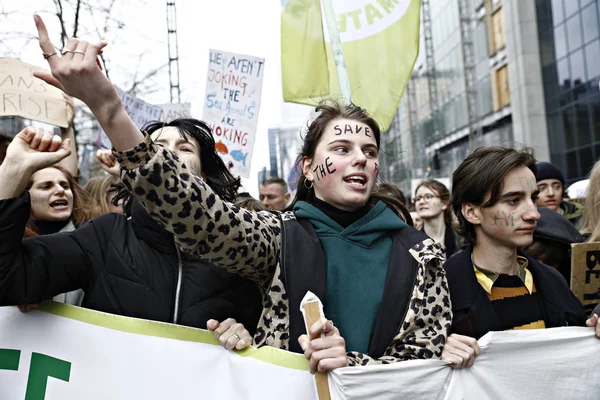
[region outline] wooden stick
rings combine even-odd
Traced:
[[[311,327],[315,323],[323,318],[320,309],[318,300],[312,302],[308,302],[304,304],[304,308],[306,320],[307,329]],[[330,400],[331,398],[329,389],[328,378],[328,374],[323,372],[318,372],[318,370],[315,374],[315,381],[316,383],[318,396],[320,400]]]

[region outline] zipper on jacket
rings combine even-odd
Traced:
[[[182,280],[182,260],[180,250],[175,242],[175,248],[177,253],[178,265],[178,274],[176,290],[175,297],[175,303],[174,308],[173,323],[176,324],[178,323],[179,309],[180,303],[180,299]]]

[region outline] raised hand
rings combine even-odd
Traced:
[[[22,194],[32,174],[41,169],[54,165],[66,157],[71,153],[69,139],[67,139],[64,143],[60,137],[40,128],[27,127],[17,134],[13,140],[7,148],[5,160],[0,166],[0,199],[6,199],[18,196]]]
[[[70,154],[69,140],[63,142],[60,137],[42,128],[27,127],[17,134],[8,147],[6,152],[5,163],[14,166],[20,166],[23,171],[27,171],[31,174],[39,170],[55,164]]]
[[[115,149],[119,151],[131,149],[144,141],[144,137],[127,114],[113,85],[104,74],[97,62],[97,58],[107,44],[104,40],[99,43],[90,43],[71,37],[62,51],[59,55],[50,41],[46,27],[39,15],[33,15],[39,35],[39,41],[44,57],[48,61],[51,71],[50,73],[44,71],[34,72],[35,76],[60,89],[67,94],[80,99],[87,104],[106,133]]]
[[[57,53],[49,38],[45,24],[38,15],[33,15],[39,35],[39,44],[50,66],[51,74],[45,71],[33,72],[35,76],[60,89],[67,94],[80,99],[89,106],[92,111],[108,106],[120,105],[120,99],[112,84],[99,67],[97,63],[97,58],[103,48],[108,44],[104,41],[97,43],[91,43],[73,38],[68,39],[67,43],[61,54]]]
[[[119,177],[119,169],[120,167],[113,154],[111,150],[107,150],[99,149],[96,154],[96,158],[97,158],[103,170],[111,175]]]

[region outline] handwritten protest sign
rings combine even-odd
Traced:
[[[245,178],[249,176],[259,110],[265,59],[210,49],[210,52],[203,119],[211,126],[215,140],[218,153],[232,172]]]
[[[44,70],[14,58],[0,58],[0,116],[17,116],[62,127],[68,127],[66,102],[62,95],[62,91],[33,76],[34,71]]]
[[[571,288],[575,294],[585,306],[600,303],[600,242],[585,243],[572,244],[572,251]]]
[[[175,119],[180,118],[191,118],[191,104],[187,103],[175,104],[168,103],[166,104],[160,104],[159,106],[162,110],[160,118],[161,121],[169,122]]]
[[[132,95],[125,92],[117,87],[115,87],[121,99],[123,105],[126,111],[138,128],[140,128],[148,122],[161,120],[162,109],[160,106],[152,105]],[[100,129],[97,140],[98,146],[105,148],[111,148],[112,146],[104,131]]]

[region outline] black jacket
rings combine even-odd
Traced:
[[[296,339],[307,331],[300,310],[300,305],[303,298],[309,290],[322,300],[326,297],[327,277],[326,256],[313,225],[306,219],[284,220],[282,227],[281,261],[283,276],[283,282],[288,292],[290,315],[290,352],[303,353]],[[412,228],[407,227],[398,231],[392,236],[393,244],[380,308],[369,346],[369,355],[374,358],[380,358],[394,339],[409,310],[409,304],[414,301],[413,294],[420,263],[410,254],[409,249],[414,248],[428,238],[425,234]],[[296,256],[302,254],[301,258]]]
[[[453,320],[451,332],[472,337],[478,339],[490,331],[501,331],[500,322],[486,293],[477,280],[471,258],[472,247],[470,246],[451,257],[445,264],[453,311]],[[536,289],[541,298],[545,324],[547,328],[571,325],[580,326],[585,326],[586,314],[582,304],[571,291],[565,280],[559,272],[552,268],[538,262],[519,251],[518,255],[528,258],[528,267],[533,277]]]
[[[250,332],[254,332],[262,307],[262,300],[258,288],[254,283],[229,273],[197,257],[184,254],[176,248],[171,235],[154,222],[138,203],[133,204],[131,218],[116,214],[109,214],[98,217],[75,231],[22,239],[30,211],[30,195],[26,193],[18,198],[0,200],[0,305],[33,304],[58,294],[81,288],[85,291],[82,307],[125,316],[172,323],[206,329],[206,321],[211,318],[221,321],[230,317],[244,324]]]

